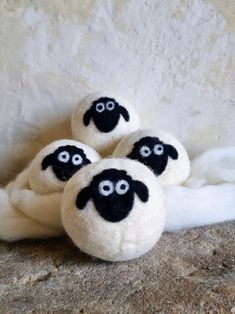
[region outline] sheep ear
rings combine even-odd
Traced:
[[[84,125],[87,126],[88,126],[92,117],[92,113],[90,108],[89,111],[88,109],[84,115],[83,120]]]
[[[138,196],[142,202],[147,202],[149,198],[149,191],[146,185],[143,182],[137,181],[132,182],[134,183],[134,188],[135,192]]]
[[[127,110],[127,109],[122,106],[119,105],[120,113],[126,121],[129,121],[130,117],[129,118],[129,114]]]
[[[84,209],[88,201],[90,200],[91,196],[91,189],[88,185],[88,187],[83,188],[77,196],[76,200],[76,204],[77,208],[81,210]]]
[[[49,154],[51,155],[47,155],[43,160],[41,164],[42,166],[42,170],[45,170],[52,164],[53,160],[54,154]]]
[[[127,156],[127,158],[134,159],[136,159],[135,152],[134,148]]]
[[[85,156],[85,159],[83,159],[83,165],[87,165],[91,163],[91,161],[87,158]]]
[[[165,145],[166,150],[169,156],[174,160],[178,159],[178,153],[177,151],[173,146],[169,145]]]

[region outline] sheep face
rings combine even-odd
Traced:
[[[135,143],[132,152],[126,157],[137,160],[142,163],[149,167],[157,176],[162,174],[165,170],[167,166],[169,156],[174,160],[178,159],[178,153],[176,149],[171,145],[166,144],[161,141],[156,137],[147,136],[140,139],[139,141]]]
[[[94,203],[96,209],[101,216],[106,220],[113,223],[118,222],[126,218],[132,209],[134,205],[134,199],[136,194],[142,202],[147,202],[149,196],[148,189],[145,184],[139,181],[134,180],[129,176],[125,170],[119,170],[112,168],[103,171],[99,174],[93,177],[90,185],[81,190],[77,197],[76,201],[76,205],[78,209],[83,210],[90,199],[92,199]]]
[[[92,105],[89,110],[86,111],[83,118],[83,122],[85,126],[89,125],[91,119],[93,119],[93,121],[95,125],[100,132],[108,133],[114,130],[118,124],[119,120],[122,115],[126,122],[130,119],[128,111],[115,100],[116,99],[106,97],[102,97],[92,102]]]
[[[88,159],[87,159],[86,155],[82,149],[72,145],[65,145],[67,146],[62,146],[57,149],[51,154],[46,156],[43,160],[41,166],[42,166],[42,170],[46,170],[50,165],[53,172],[58,179],[63,182],[68,180],[79,170],[84,166],[92,162]]]

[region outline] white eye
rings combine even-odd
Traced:
[[[118,194],[121,195],[125,194],[129,189],[129,184],[128,182],[124,180],[120,180],[116,185],[115,189]]]
[[[96,106],[96,111],[100,113],[104,111],[105,110],[105,106],[104,103],[97,103]]]
[[[156,144],[154,147],[154,153],[157,155],[162,155],[164,151],[163,145],[159,144]]]
[[[112,182],[108,180],[104,180],[99,183],[99,193],[104,196],[107,196],[113,193],[114,191],[114,186],[113,182]]]
[[[143,145],[140,149],[140,153],[143,157],[147,157],[151,155],[151,151],[149,147],[144,145],[144,147]]]
[[[106,103],[106,108],[110,111],[114,109],[115,105],[116,104],[112,101],[110,101]]]
[[[59,153],[58,158],[59,161],[65,163],[67,163],[68,162],[70,158],[70,154],[66,151],[61,151],[63,152]]]
[[[83,160],[81,156],[79,154],[75,154],[72,158],[72,163],[77,166],[78,165],[82,164]]]

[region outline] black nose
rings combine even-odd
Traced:
[[[133,198],[135,196],[130,196],[130,198],[128,202],[121,199],[117,198],[117,194],[114,193],[114,194],[106,198],[98,199],[94,199],[94,201],[96,209],[101,216],[101,217],[110,222],[115,223],[119,222],[124,219],[128,216],[132,208]]]
[[[69,180],[77,171],[79,169],[66,169],[55,167],[53,168],[53,172],[54,172],[56,176],[59,180],[64,182]]]
[[[62,175],[60,178],[61,181],[67,181],[70,177],[66,175]]]

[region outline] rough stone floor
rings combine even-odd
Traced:
[[[0,313],[122,313],[235,313],[235,222],[211,227],[199,228],[173,235],[165,234],[151,252],[141,258],[129,262],[115,263],[104,262],[92,258],[82,253],[66,238],[60,238],[42,241],[24,241],[12,244],[0,243]]]

